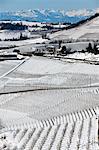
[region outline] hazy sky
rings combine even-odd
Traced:
[[[38,9],[61,9],[66,10],[77,9],[81,9],[85,8],[92,9],[99,7],[99,0],[0,0],[0,11],[8,11],[6,10],[14,11],[19,10]]]

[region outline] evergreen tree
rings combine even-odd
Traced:
[[[59,40],[59,50],[61,48],[62,40]]]
[[[20,39],[24,38],[23,37],[22,33],[20,33]]]
[[[86,47],[87,52],[92,53],[93,51],[92,45],[93,44],[89,43],[87,49]]]
[[[93,52],[96,56],[99,52],[98,51],[97,45],[98,44],[94,43]]]
[[[63,54],[67,54],[66,50],[67,52],[67,50],[66,46],[63,46],[61,50],[62,55]]]

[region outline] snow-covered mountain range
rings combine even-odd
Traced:
[[[96,13],[96,10],[85,10],[87,9],[80,10],[73,10],[65,12],[66,11],[56,10],[51,10],[47,9],[43,10],[36,9],[36,10],[21,11],[13,12],[0,12],[0,20],[4,20],[19,21],[17,20],[26,21],[26,20],[29,21],[46,22],[52,22],[54,23],[59,22],[74,23],[75,23],[84,19],[85,19],[90,16]]]

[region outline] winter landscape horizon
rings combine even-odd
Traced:
[[[79,21],[87,18],[97,13],[99,13],[99,8],[95,8],[97,9],[77,9],[79,10],[74,9],[66,11],[67,10],[62,10],[56,9],[58,10],[52,9],[37,9],[31,10],[33,9],[26,10],[10,11],[1,11],[0,14],[0,20],[2,21],[6,20],[15,21],[29,21],[44,22],[59,23],[57,22],[65,23],[63,22],[71,23],[75,23]]]
[[[97,0],[56,0],[14,0],[0,0],[0,150],[99,150],[99,1]]]

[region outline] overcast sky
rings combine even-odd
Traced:
[[[87,8],[90,9],[94,9],[99,7],[99,0],[0,0],[0,11],[9,11],[24,10],[33,9],[31,10],[36,9],[56,9],[54,10],[59,9],[64,10],[79,9]]]

